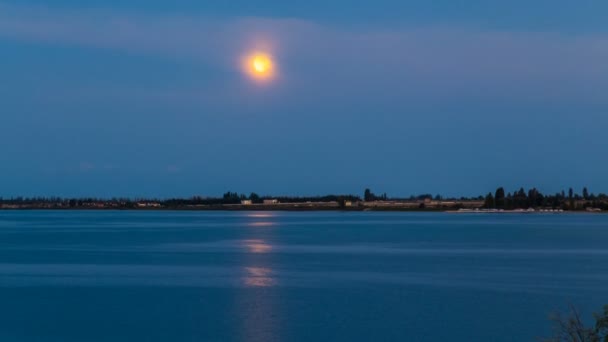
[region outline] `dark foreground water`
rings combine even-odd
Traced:
[[[379,213],[122,212],[0,211],[0,341],[82,342],[91,341],[511,341],[532,341],[549,333],[548,313],[571,303],[590,313],[608,302],[608,215],[492,215]]]

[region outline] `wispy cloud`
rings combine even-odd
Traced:
[[[208,18],[185,15],[152,15],[100,10],[68,10],[0,4],[0,37],[38,43],[80,46],[162,56],[169,58],[217,66],[221,70],[232,71],[243,51],[256,48],[272,49],[276,52],[285,76],[297,97],[327,96],[327,89],[341,89],[345,96],[388,98],[396,99],[410,94],[431,96],[464,95],[470,96],[472,91],[497,95],[508,93],[518,96],[562,99],[568,93],[584,100],[600,100],[604,98],[608,83],[608,37],[599,35],[566,35],[548,32],[520,32],[480,31],[447,27],[428,27],[417,29],[340,28],[294,19],[242,18]]]
[[[166,169],[167,172],[170,173],[179,173],[181,170],[182,169],[178,166],[174,165],[168,165]]]
[[[117,165],[111,164],[104,164],[103,167],[103,169],[107,171],[111,171],[120,169],[121,168]]]
[[[272,20],[243,18],[228,20],[186,16],[157,16],[99,10],[57,10],[44,7],[16,6],[0,3],[0,36],[35,42],[112,49],[149,54],[155,54],[178,58],[188,58],[203,61],[226,61],[226,56],[232,56],[246,48],[253,48],[252,44],[267,44],[269,40],[259,40],[260,32],[256,28],[265,27],[273,29],[283,26],[301,25],[297,20]]]
[[[91,171],[95,169],[95,165],[93,163],[89,162],[81,162],[79,165],[79,170],[83,172],[87,172]]]

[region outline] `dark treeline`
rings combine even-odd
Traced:
[[[493,193],[488,193],[484,199],[484,207],[490,209],[504,209],[509,210],[514,209],[537,208],[548,208],[568,210],[581,210],[589,208],[596,208],[604,210],[608,210],[608,195],[601,193],[597,195],[590,193],[586,187],[582,189],[582,194],[575,193],[571,187],[567,193],[564,191],[550,195],[543,194],[535,188],[529,189],[527,192],[523,187],[516,191],[506,193],[504,187],[500,187]]]
[[[81,207],[96,203],[105,203],[109,205],[124,207],[135,207],[137,202],[141,201],[141,199],[119,198],[113,198],[109,199],[92,197],[72,198],[50,197],[18,197],[4,198],[0,197],[0,204],[11,205],[23,205],[21,206],[46,204],[64,207]],[[145,199],[145,201],[158,201],[154,199]]]
[[[160,202],[170,207],[172,206],[195,205],[222,205],[239,204],[244,200],[250,200],[254,204],[261,204],[264,200],[275,199],[281,203],[292,203],[315,202],[332,202],[361,201],[360,197],[353,195],[337,195],[315,196],[304,197],[292,196],[261,196],[255,193],[251,193],[248,195],[230,191],[225,193],[222,197],[215,198],[211,197],[203,197],[197,196],[186,199],[175,198],[166,200]]]
[[[364,194],[364,200],[367,201],[422,201],[426,200],[445,201],[483,201],[485,197],[484,196],[466,197],[446,197],[442,195],[438,194],[435,195],[428,193],[416,195],[411,195],[408,197],[389,197],[385,192],[381,195],[377,195],[373,193],[370,189],[365,189]]]
[[[261,204],[271,199],[283,204],[296,203],[319,203],[336,202],[343,206],[346,202],[356,203],[361,201],[370,202],[378,201],[397,202],[420,202],[437,201],[456,202],[455,208],[459,203],[470,202],[479,202],[478,207],[489,209],[503,209],[508,210],[534,208],[548,208],[568,210],[582,210],[593,208],[608,210],[608,196],[602,193],[598,194],[591,193],[587,188],[583,188],[581,193],[576,193],[571,187],[567,192],[563,191],[551,195],[543,194],[535,188],[527,190],[521,188],[517,191],[507,192],[502,186],[490,193],[485,196],[469,197],[446,197],[439,195],[423,194],[402,198],[390,197],[385,193],[378,195],[374,193],[369,189],[365,189],[362,197],[355,195],[295,196],[261,196],[255,193],[244,194],[228,191],[220,197],[201,197],[160,199],[154,198],[117,198],[107,199],[90,197],[86,198],[34,197],[28,198],[22,197],[4,198],[0,197],[0,206],[6,207],[43,208],[123,208],[154,207],[177,208],[189,206],[218,206],[243,204],[245,200],[253,204]],[[426,207],[422,204],[420,208]]]
[[[0,204],[17,205],[56,204],[60,206],[71,207],[79,207],[99,203],[114,204],[118,206],[130,207],[134,207],[139,203],[159,203],[167,206],[200,205],[220,205],[239,204],[244,200],[250,200],[254,204],[260,204],[267,199],[275,199],[282,203],[323,202],[361,201],[361,197],[354,195],[337,195],[313,196],[261,196],[255,193],[252,193],[248,195],[235,192],[227,192],[221,197],[208,197],[194,196],[190,198],[171,198],[167,199],[149,198],[114,198],[110,199],[93,197],[73,198],[49,197],[16,197],[6,198],[0,197]]]

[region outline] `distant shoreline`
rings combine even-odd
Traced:
[[[504,188],[498,187],[493,195],[491,192],[484,196],[470,197],[444,197],[440,195],[423,194],[406,198],[390,197],[385,193],[376,195],[369,189],[365,189],[363,196],[348,194],[332,194],[317,196],[260,196],[253,192],[248,195],[228,191],[220,197],[206,197],[196,196],[185,198],[98,198],[90,197],[72,198],[50,197],[22,197],[0,198],[0,210],[30,210],[34,209],[53,210],[126,210],[141,211],[145,210],[210,211],[338,211],[349,212],[372,211],[399,212],[438,212],[483,214],[488,213],[502,214],[517,213],[548,213],[581,212],[591,213],[608,212],[608,195],[602,193],[594,194],[583,188],[582,195],[576,194],[572,188],[552,195],[544,195],[535,188],[526,191],[522,188],[515,192],[505,192]]]
[[[283,212],[423,212],[457,214],[474,214],[478,215],[487,214],[567,214],[575,213],[584,214],[595,214],[608,213],[608,211],[594,210],[572,210],[550,209],[521,209],[509,210],[487,209],[460,209],[439,207],[429,208],[394,206],[365,206],[345,207],[326,205],[277,204],[279,205],[225,205],[193,206],[159,207],[51,207],[25,206],[18,207],[12,206],[6,206],[0,207],[0,212],[5,211],[116,211],[149,212],[178,211],[186,212],[205,211],[230,212],[247,211],[253,211],[264,212],[268,211]]]

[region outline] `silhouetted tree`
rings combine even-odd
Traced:
[[[505,197],[504,201],[505,203],[505,209],[513,209],[513,196],[509,191]]]
[[[524,189],[520,188],[519,192],[514,193],[513,196],[512,200],[513,208],[525,208],[529,206],[527,197]]]
[[[503,187],[500,187],[496,190],[495,195],[495,202],[496,208],[499,208],[504,209],[505,207],[505,192]]]
[[[491,208],[495,208],[495,203],[494,198],[492,194],[493,193],[488,193],[486,196],[485,200],[484,207],[489,209]]]
[[[608,305],[603,307],[603,312],[594,314],[595,321],[595,325],[590,327],[584,325],[583,320],[579,312],[572,306],[570,307],[568,315],[565,317],[559,313],[554,314],[551,318],[554,324],[553,338],[545,339],[545,342],[608,342]]]
[[[232,193],[231,191],[227,192],[223,195],[223,203],[226,204],[235,204],[240,203],[241,197],[237,192]]]
[[[574,209],[574,196],[573,189],[571,188],[569,188],[568,195],[569,203],[569,207],[570,209]]]
[[[386,196],[386,192],[379,197],[374,194],[370,189],[365,189],[365,193],[363,195],[363,200],[367,202],[380,200],[387,201],[385,200],[389,197]]]
[[[535,188],[533,188],[528,191],[528,207],[538,207],[543,206],[544,198],[544,196]]]
[[[369,188],[366,188],[364,194],[364,201],[372,201],[376,200],[376,196],[373,194]]]

